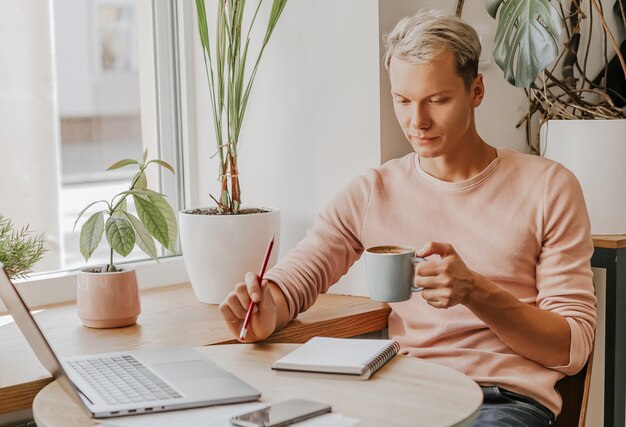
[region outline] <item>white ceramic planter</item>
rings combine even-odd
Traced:
[[[274,235],[275,241],[267,269],[273,266],[278,258],[280,235],[280,210],[267,208],[271,212],[245,215],[206,215],[190,214],[188,210],[179,212],[180,237],[184,261],[195,295],[201,302],[218,304],[233,290],[236,284],[242,282],[247,271],[258,273],[269,242]]]
[[[558,161],[574,173],[580,182],[590,217],[592,234],[626,234],[626,120],[550,120],[541,127],[541,152],[545,157]]]

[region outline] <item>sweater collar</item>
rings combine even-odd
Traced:
[[[468,188],[478,184],[491,175],[506,155],[506,149],[496,148],[497,152],[497,157],[484,169],[479,173],[468,180],[453,182],[444,181],[434,177],[423,170],[420,165],[417,153],[413,153],[412,160],[415,170],[420,177],[441,188],[451,190],[460,190]]]

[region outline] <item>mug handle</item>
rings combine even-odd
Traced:
[[[420,257],[412,257],[411,261],[413,265],[421,262],[428,261],[424,258]],[[419,287],[411,286],[411,292],[419,292],[423,290],[424,289],[423,287]]]

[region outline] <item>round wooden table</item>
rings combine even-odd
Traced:
[[[293,398],[303,398],[329,403],[335,412],[362,420],[358,426],[430,426],[469,426],[477,416],[481,406],[483,396],[480,387],[468,377],[450,368],[406,356],[396,356],[366,381],[330,374],[315,374],[273,371],[270,367],[273,362],[298,346],[298,344],[238,344],[202,347],[198,348],[200,352],[226,370],[231,372],[262,392],[261,401],[272,403]],[[98,421],[89,418],[86,413],[55,381],[47,386],[38,393],[33,404],[34,418],[38,426],[59,427],[88,426],[98,425]]]

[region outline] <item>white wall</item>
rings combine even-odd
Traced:
[[[51,39],[51,2],[35,0],[5,0],[0,3],[0,16],[4,17],[0,28],[0,166],[3,171],[4,182],[0,186],[0,212],[12,219],[19,226],[30,224],[33,231],[47,233],[49,251],[35,269],[39,271],[60,268],[60,231],[58,203],[59,169],[58,131],[54,95],[54,72]]]

